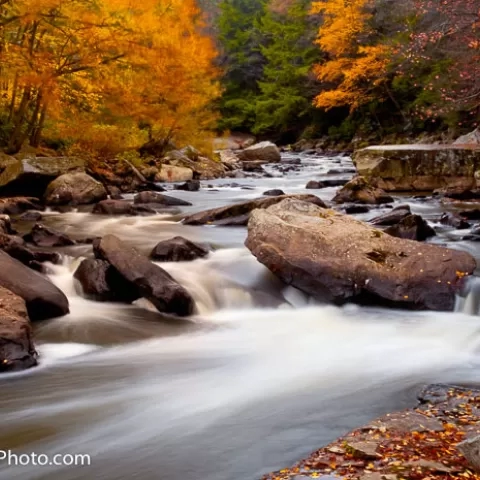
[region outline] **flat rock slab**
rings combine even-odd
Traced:
[[[365,177],[371,185],[387,191],[431,191],[442,188],[457,187],[468,189],[473,189],[477,187],[477,180],[475,174],[480,168],[480,146],[476,145],[388,145],[384,146],[373,146],[354,152],[353,160],[359,175]]]
[[[327,206],[321,199],[314,195],[281,195],[277,196],[252,200],[203,211],[186,217],[183,222],[185,225],[204,225],[208,224],[228,226],[233,225],[243,226],[247,225],[251,212],[256,209],[265,209],[288,198],[291,198],[300,200],[324,207]]]
[[[456,291],[463,285],[464,277],[472,274],[476,267],[475,259],[468,253],[394,237],[352,217],[295,199],[289,198],[268,208],[254,210],[250,216],[246,245],[257,258],[263,264],[283,281],[320,300],[341,303],[349,301],[365,304],[388,305],[400,308],[442,310],[447,312],[454,309]]]

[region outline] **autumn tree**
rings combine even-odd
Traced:
[[[380,101],[384,98],[386,93],[384,87],[388,62],[389,47],[379,41],[378,36],[370,24],[373,18],[373,0],[330,0],[312,2],[312,13],[321,14],[323,21],[320,27],[316,43],[327,56],[327,60],[318,64],[315,68],[316,77],[325,86],[315,99],[314,103],[318,108],[329,109],[336,107],[348,106],[352,112],[363,105],[375,100]]]
[[[27,139],[33,145],[38,144],[43,130],[49,122],[61,135],[86,136],[99,127],[111,132],[116,130],[119,138],[141,125],[149,135],[183,140],[210,126],[213,117],[208,105],[220,93],[216,82],[217,72],[212,66],[216,53],[212,43],[201,31],[201,16],[193,0],[146,0],[132,8],[131,2],[124,0],[20,0],[0,2],[0,54],[2,83],[1,112],[2,132],[9,151],[17,151]]]

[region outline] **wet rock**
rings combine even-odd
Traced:
[[[445,198],[446,201],[451,200],[476,200],[480,199],[480,190],[476,189],[464,188],[461,186],[453,186],[433,191],[433,195],[439,195]]]
[[[145,205],[133,205],[130,201],[124,200],[104,200],[96,204],[92,212],[93,214],[110,215],[154,215],[157,213],[156,210]]]
[[[142,297],[139,290],[128,281],[113,267],[107,261],[95,259],[84,259],[74,274],[74,278],[80,283],[84,297],[97,301],[130,303]]]
[[[352,203],[371,204],[372,205],[390,203],[394,201],[392,197],[388,195],[381,189],[373,187],[367,183],[366,179],[362,177],[357,177],[352,180],[343,186],[343,188],[339,190],[333,200],[336,204],[347,203],[347,202]]]
[[[320,189],[325,188],[325,185],[321,182],[312,180],[307,183],[305,188],[308,189]]]
[[[276,196],[285,195],[285,193],[283,190],[279,189],[271,189],[271,190],[264,191],[262,195],[267,196]]]
[[[159,242],[152,251],[150,255],[150,258],[156,261],[165,262],[171,262],[190,261],[204,257],[209,253],[207,249],[180,236],[178,236],[171,239]]]
[[[40,212],[34,211],[27,211],[19,217],[20,222],[21,221],[28,222],[36,222],[42,220],[43,216]]]
[[[282,158],[281,161],[282,164],[299,165],[301,164],[301,158]]]
[[[121,190],[118,187],[114,186],[108,186],[107,190],[108,192],[109,198],[115,200],[122,200],[123,198]]]
[[[95,255],[97,259],[106,261],[127,281],[137,288],[141,295],[150,301],[156,307],[158,311],[183,316],[191,315],[196,307],[194,301],[186,289],[176,282],[165,270],[154,264],[146,257],[140,254],[134,249],[128,246],[113,235],[107,235],[100,240],[96,240],[93,245]]]
[[[246,245],[258,260],[285,282],[320,300],[341,304],[350,301],[365,304],[375,304],[414,309],[425,309],[451,311],[454,307],[456,293],[463,281],[463,277],[472,274],[476,267],[475,259],[467,253],[393,237],[367,224],[345,215],[294,199],[287,199],[267,209],[258,209],[250,215]]]
[[[444,213],[440,218],[440,224],[453,227],[456,229],[468,229],[471,225],[462,216],[452,213]]]
[[[253,145],[240,151],[236,152],[238,157],[242,162],[251,161],[261,161],[265,163],[273,163],[280,162],[281,158],[280,149],[273,143],[268,141],[264,141]]]
[[[37,246],[42,247],[58,247],[75,245],[77,243],[65,234],[56,230],[45,226],[37,222],[33,227],[30,233],[29,233],[24,236],[24,240]]]
[[[235,170],[241,168],[241,163],[239,158],[232,150],[226,149],[228,150],[222,150],[218,152],[218,153],[220,160],[225,167],[229,170]]]
[[[395,225],[402,221],[406,217],[411,216],[411,208],[407,205],[401,205],[384,214],[374,218],[368,222],[373,225],[378,226],[390,226]]]
[[[324,201],[313,195],[287,195],[281,196],[262,198],[225,206],[204,211],[188,216],[184,219],[183,223],[187,225],[201,225],[210,224],[226,226],[243,226],[247,225],[251,212],[256,209],[263,209],[280,202],[287,198],[294,198],[313,203],[320,206],[325,206]]]
[[[262,161],[245,161],[243,162],[242,163],[242,167],[245,172],[253,172],[264,173],[263,165],[266,163]]]
[[[462,238],[462,240],[473,241],[477,242],[480,241],[480,225],[478,225],[473,228],[472,228],[470,232]]]
[[[424,241],[436,235],[435,230],[431,227],[428,224],[420,215],[408,215],[395,225],[388,227],[384,232],[398,238],[420,241]]]
[[[0,214],[17,215],[25,212],[31,210],[44,210],[38,198],[32,197],[10,197],[8,198],[0,198]]]
[[[73,205],[92,204],[107,198],[107,192],[104,186],[99,182],[85,173],[72,173],[61,175],[49,184],[46,190],[44,197],[45,204],[50,206],[63,205]]]
[[[356,173],[356,169],[354,168],[350,168],[347,167],[343,168],[337,168],[331,169],[326,173],[330,175],[337,174],[354,174]]]
[[[164,206],[191,206],[192,204],[187,201],[158,193],[150,191],[146,191],[135,195],[134,200],[134,204],[154,204]]]
[[[24,300],[7,289],[0,287],[0,372],[8,372],[24,370],[37,365],[37,354],[33,345],[31,328],[26,307]]]
[[[347,179],[323,179],[322,182],[325,188],[328,187],[340,187],[345,185],[350,181]]]
[[[14,234],[16,233],[12,226],[10,217],[7,215],[0,214],[0,232],[6,234]]]
[[[196,180],[191,180],[184,183],[185,184],[177,185],[173,189],[180,190],[193,192],[195,191],[199,191],[201,186],[200,181]]]
[[[344,208],[345,213],[350,215],[367,213],[371,210],[368,206],[362,205],[349,205]]]
[[[66,315],[69,311],[69,305],[66,296],[52,283],[45,277],[29,268],[3,251],[0,251],[0,285],[16,294],[25,300],[29,316],[32,321],[37,320],[42,320]]]
[[[10,157],[0,154],[0,192],[2,196],[23,196],[32,195],[36,197],[42,197],[49,183],[59,176],[68,173],[81,172],[85,171],[85,162],[81,158],[75,157],[37,157],[31,154],[25,154],[19,153],[14,157]]]
[[[461,211],[459,214],[460,216],[465,218],[467,220],[480,220],[480,209],[472,209],[474,210],[469,210]]]

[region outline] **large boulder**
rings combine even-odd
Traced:
[[[308,202],[313,203],[322,207],[326,206],[321,199],[313,195],[282,195],[278,196],[257,199],[217,208],[204,211],[188,216],[184,219],[183,223],[187,225],[199,225],[212,224],[222,226],[243,226],[247,225],[251,212],[256,209],[265,209],[287,198],[293,198]]]
[[[193,299],[186,289],[179,284],[164,270],[153,263],[146,257],[138,253],[135,249],[128,246],[119,239],[113,235],[107,235],[101,239],[95,240],[93,246],[96,259],[107,261],[125,280],[131,283],[133,288],[137,289],[141,296],[152,302],[159,311],[180,316],[187,316],[193,314],[195,308],[195,304]]]
[[[372,185],[387,191],[431,191],[447,187],[458,187],[466,190],[475,189],[478,185],[476,172],[480,171],[480,146],[470,145],[396,145],[394,146],[374,146],[359,150],[355,152],[353,159],[359,175],[363,176]]]
[[[199,152],[192,148],[186,148],[186,149],[170,151],[162,160],[162,168],[167,165],[186,168],[192,170],[194,179],[205,180],[224,177],[226,168],[220,161],[216,161],[200,155]],[[169,181],[185,181],[190,179],[193,177],[174,180]]]
[[[31,328],[24,300],[7,289],[0,287],[0,372],[5,372],[18,371],[30,368],[37,365],[37,354],[33,345]]]
[[[236,151],[237,155],[241,161],[261,161],[265,163],[275,163],[281,161],[281,156],[279,148],[273,143],[268,141],[264,141],[253,145],[237,152]]]
[[[67,173],[80,172],[85,170],[85,163],[82,159],[75,157],[37,157],[33,155],[18,156],[18,158],[7,156],[2,154],[0,157],[0,194],[3,196],[29,196],[42,197],[49,183],[59,176]]]
[[[122,276],[109,262],[103,260],[93,259],[84,259],[74,274],[74,278],[78,281],[82,288],[82,293],[88,298],[97,301],[105,301],[130,303],[141,297],[139,290]]]
[[[231,150],[221,150],[217,152],[217,153],[222,164],[229,170],[235,170],[241,168],[241,163],[239,158],[236,153]]]
[[[475,259],[468,253],[393,237],[365,223],[345,215],[294,199],[288,199],[267,209],[257,210],[252,213],[248,226],[248,237],[245,243],[258,260],[285,282],[320,300],[332,301],[341,304],[348,301],[369,304],[376,304],[415,309],[427,309],[449,311],[454,308],[456,293],[464,277],[472,274],[476,267]]]
[[[334,202],[338,204],[347,203],[353,203],[368,204],[372,205],[390,203],[394,201],[394,199],[381,189],[369,185],[364,177],[356,177],[344,185],[337,193],[333,199]]]
[[[0,251],[0,286],[6,288],[25,300],[29,316],[32,321],[37,320],[42,320],[62,316],[69,313],[69,305],[66,296],[51,282],[45,277],[29,268],[3,251]]]
[[[107,198],[107,192],[104,186],[99,182],[85,173],[80,172],[78,173],[71,173],[62,175],[51,182],[48,186],[44,196],[45,203],[48,205],[74,205],[91,204],[103,200]]]
[[[193,169],[184,167],[169,165],[162,165],[155,177],[155,181],[160,182],[184,182],[193,179]]]
[[[36,210],[44,210],[44,207],[40,203],[40,199],[33,197],[11,197],[7,198],[0,198],[0,214],[17,215],[23,213],[27,211]]]
[[[207,256],[209,252],[207,249],[180,236],[178,236],[171,239],[162,241],[155,246],[150,255],[153,260],[163,262],[169,262],[190,261]]]

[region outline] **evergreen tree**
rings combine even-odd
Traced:
[[[255,122],[255,98],[259,91],[258,82],[263,74],[264,59],[260,48],[262,40],[261,35],[257,27],[257,21],[262,14],[266,0],[223,0],[220,4],[220,13],[218,21],[219,39],[222,52],[220,64],[224,71],[223,84],[224,92],[220,102],[220,110],[222,114],[220,129],[225,129],[251,131]]]
[[[313,42],[316,35],[316,25],[315,20],[310,14],[310,0],[295,0],[283,9],[275,9],[272,4],[267,7],[264,15],[258,23],[258,28],[265,40],[265,44],[260,48],[266,63],[263,70],[262,78],[259,83],[260,92],[256,99],[255,111],[256,115],[256,121],[253,130],[257,134],[274,133],[282,135],[290,132],[297,133],[311,121],[314,110],[312,103],[314,97],[318,90],[315,80],[311,74],[312,66],[319,61],[321,54]]]

